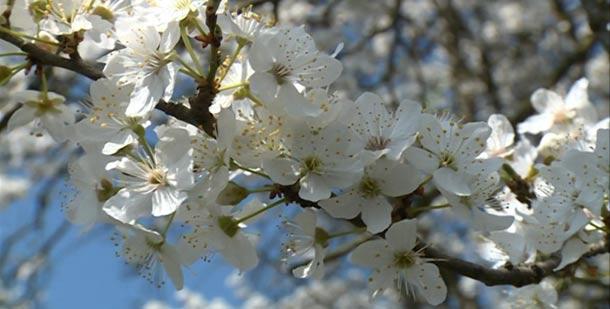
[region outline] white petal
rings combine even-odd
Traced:
[[[299,178],[299,164],[295,161],[290,159],[284,158],[275,158],[271,159],[267,159],[263,160],[262,168],[265,172],[273,181],[282,185],[290,185],[295,183]]]
[[[352,189],[336,197],[329,199],[320,201],[318,204],[332,216],[336,218],[349,219],[356,217],[359,214],[362,207],[365,207],[366,200],[361,197],[356,190]]]
[[[177,209],[188,196],[185,192],[178,192],[175,188],[167,187],[161,187],[154,191],[152,199],[152,216],[163,216],[168,215],[176,211]]]
[[[573,237],[565,243],[561,251],[561,263],[553,270],[556,271],[561,270],[566,266],[572,263],[577,261],[582,255],[588,251],[588,247],[586,243],[585,243],[577,237]]]
[[[388,230],[385,235],[385,238],[395,251],[411,251],[415,247],[417,235],[417,231],[416,220],[405,219],[400,221],[393,224]]]
[[[380,267],[391,264],[393,260],[393,252],[388,244],[385,240],[381,239],[375,239],[377,240],[368,241],[358,246],[352,253],[350,259],[351,262],[357,265],[368,267]]]
[[[428,303],[434,306],[438,305],[444,302],[446,298],[447,294],[447,288],[441,276],[437,266],[430,263],[426,263],[418,266],[418,275],[419,279],[418,283],[419,291],[424,297]]]
[[[384,196],[380,196],[373,199],[369,199],[366,204],[361,208],[362,214],[362,220],[366,225],[369,232],[374,233],[378,233],[384,230],[390,226],[391,222],[391,217],[392,207]]]
[[[315,174],[310,173],[301,178],[300,183],[299,197],[300,197],[306,200],[316,202],[320,200],[327,199],[331,196],[331,188],[326,182],[324,178],[320,176]]]
[[[250,89],[254,95],[263,101],[263,104],[269,104],[275,100],[276,94],[278,90],[278,86],[277,82],[274,77],[270,74],[265,72],[255,72],[249,79]]]
[[[254,268],[258,263],[258,258],[255,246],[247,236],[239,232],[234,235],[230,242],[222,249],[220,251],[225,259],[234,266],[243,272]]]
[[[29,123],[36,118],[34,109],[24,106],[22,106],[10,117],[6,128],[10,131]]]
[[[161,252],[161,261],[166,272],[169,276],[176,290],[181,290],[184,284],[184,280],[182,272],[180,263],[181,259],[179,254],[175,247],[165,244]]]
[[[472,194],[472,192],[468,184],[462,175],[456,172],[449,168],[441,168],[434,172],[433,177],[436,185],[444,190],[456,195],[461,196],[468,196]]]

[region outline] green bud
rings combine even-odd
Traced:
[[[239,228],[238,223],[233,217],[229,216],[223,216],[218,218],[218,223],[220,228],[224,233],[230,237],[233,237],[238,232]]]
[[[100,182],[98,187],[96,191],[96,195],[99,202],[104,202],[106,201],[116,194],[120,189],[121,188],[115,188],[110,180],[103,178]]]
[[[4,84],[8,83],[13,75],[13,69],[7,66],[0,65],[0,85],[4,85]]]
[[[141,138],[144,138],[145,136],[145,128],[138,124],[131,126],[131,129],[135,134]]]
[[[326,247],[328,246],[328,242],[330,238],[330,235],[324,229],[317,227],[316,226],[314,240],[315,238],[315,243],[321,245],[322,247]]]
[[[221,205],[235,205],[239,203],[249,195],[249,191],[246,189],[233,182],[229,182],[225,188],[221,191],[217,198],[216,202]]]

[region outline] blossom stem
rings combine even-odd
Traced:
[[[438,209],[447,208],[451,206],[450,204],[440,204],[442,205],[427,206],[415,208],[411,208],[407,210],[408,211],[406,212],[412,216],[418,215],[418,214],[429,210]]]
[[[249,85],[247,82],[242,82],[244,83],[238,83],[225,86],[218,89],[219,92],[222,91],[233,89]]]
[[[240,43],[238,43],[238,45],[236,49],[231,56],[227,65],[226,64],[226,69],[222,72],[219,78],[219,83],[221,83],[223,81],[231,67],[239,55],[239,54],[244,46],[244,44]]]
[[[4,57],[17,56],[27,56],[27,53],[19,52],[9,52],[5,53],[0,53],[0,57]]]
[[[233,160],[231,160],[231,164],[240,169],[260,176],[265,178],[269,179],[271,178],[267,175],[263,173],[246,167],[239,164]]]
[[[276,187],[274,186],[265,186],[260,188],[254,189],[248,189],[248,192],[251,193],[269,192],[275,190]]]
[[[202,67],[198,57],[194,51],[190,41],[190,38],[186,32],[186,28],[183,26],[180,27],[180,32],[182,40],[185,46],[188,53],[195,64],[196,68],[194,71],[200,75],[202,71],[200,71]]]
[[[161,233],[164,239],[176,215],[177,211],[176,211],[171,214],[170,215],[166,224],[164,228]]]
[[[276,201],[246,216],[236,220],[235,223],[241,223],[250,219],[274,207],[286,202],[286,198],[282,198],[282,199]]]
[[[18,32],[13,31],[10,29],[0,26],[0,32],[3,32],[14,36],[18,36],[27,39],[36,41],[42,43],[54,46],[59,46],[59,43],[54,42],[36,37],[30,36],[26,34]]]
[[[191,71],[185,68],[180,68],[179,71],[180,72],[185,74],[193,78],[193,79],[197,80],[201,79],[199,78],[201,77]]]
[[[145,151],[148,156],[154,165],[156,165],[155,159],[154,156],[154,152],[146,139],[145,135],[142,133],[138,133],[138,141],[142,144]]]
[[[198,22],[196,21],[194,24],[198,31],[203,37],[207,37],[208,35]]]
[[[253,95],[248,91],[247,96],[250,100],[251,100],[256,104],[260,106],[264,106],[264,105],[261,100]]]
[[[354,234],[358,234],[362,233],[366,231],[366,228],[355,228],[357,229],[341,232],[337,233],[328,235],[328,239],[336,238],[340,237]]]

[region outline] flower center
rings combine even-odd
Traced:
[[[364,179],[360,182],[359,186],[359,190],[365,198],[372,198],[377,196],[381,194],[381,190],[377,182],[373,179],[368,177],[364,177]]]
[[[149,69],[152,73],[156,74],[167,64],[171,62],[171,59],[170,54],[163,53],[159,52],[155,52],[147,58],[145,63],[144,66]]]
[[[365,147],[366,150],[374,151],[378,150],[382,150],[386,148],[389,144],[391,140],[387,138],[380,136],[374,136],[369,139]]]
[[[270,71],[271,73],[275,78],[278,84],[283,84],[286,78],[290,75],[291,71],[289,68],[282,64],[276,63],[274,63]]]
[[[571,118],[571,114],[569,110],[565,108],[562,108],[558,110],[553,114],[553,119],[554,123],[562,124],[566,124],[570,122]]]
[[[154,169],[150,171],[148,181],[150,184],[164,186],[162,185],[167,185],[167,180],[165,172],[159,169]]]
[[[415,264],[416,256],[413,251],[409,251],[405,252],[399,252],[394,255],[394,262],[395,266],[402,269],[409,268]]]
[[[61,109],[60,111],[56,106],[58,101],[51,100],[46,98],[43,98],[38,101],[32,102],[26,102],[26,104],[35,108],[36,110],[36,115],[39,116],[49,113],[61,113]]]
[[[444,152],[443,152],[440,157],[440,162],[441,166],[446,167],[452,167],[450,166],[454,163],[455,159],[451,154]]]
[[[319,171],[322,165],[322,163],[320,159],[314,156],[311,156],[306,158],[303,162],[304,164],[305,172],[314,172]]]

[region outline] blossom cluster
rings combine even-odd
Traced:
[[[297,278],[324,277],[327,252],[335,240],[356,234],[362,237],[351,253],[352,263],[372,269],[368,284],[373,296],[392,287],[437,306],[446,300],[447,288],[433,257],[427,256],[425,238],[418,230],[418,216],[444,208],[490,241],[503,253],[503,262],[518,264],[533,261],[540,256],[561,253],[560,269],[576,261],[607,234],[609,161],[609,118],[599,121],[594,107],[588,100],[586,79],[577,80],[565,97],[544,88],[533,93],[530,101],[538,113],[516,125],[516,133],[507,117],[494,113],[487,122],[466,122],[446,113],[438,113],[417,102],[405,101],[393,105],[374,93],[366,92],[353,100],[332,88],[344,68],[338,57],[341,47],[330,53],[319,49],[304,27],[273,26],[251,11],[233,12],[223,3],[199,0],[133,1],[72,0],[52,1],[15,0],[9,26],[0,31],[18,35],[48,50],[78,58],[85,46],[105,52],[94,60],[104,63],[103,77],[91,83],[84,110],[77,114],[62,95],[50,91],[44,69],[37,70],[40,90],[20,90],[10,100],[21,105],[8,120],[8,131],[35,123],[32,129],[49,135],[58,143],[75,143],[83,154],[69,165],[70,180],[77,193],[64,207],[68,220],[87,229],[98,223],[114,225],[119,254],[146,279],[159,286],[166,282],[158,276],[161,267],[178,290],[185,284],[182,269],[217,252],[241,272],[257,266],[256,237],[247,226],[273,207],[297,203],[303,210],[283,223],[288,235],[283,247],[287,260],[308,259],[292,271]],[[205,130],[203,125],[172,117],[163,125],[154,125],[153,114],[159,102],[211,115],[212,130]],[[192,79],[201,88],[212,88],[213,100],[203,107],[190,102],[171,103],[180,76]],[[328,217],[354,225],[351,230],[337,231],[320,223]],[[222,37],[223,51],[212,50],[208,61],[203,47]],[[1,79],[10,79],[26,67],[3,67]],[[441,197],[431,202],[428,197],[438,190]],[[259,192],[269,192],[268,198],[260,198]]]

